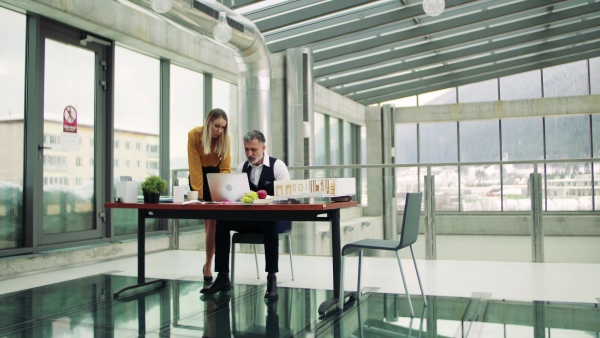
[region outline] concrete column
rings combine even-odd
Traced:
[[[542,205],[542,179],[540,173],[531,173],[529,180],[529,189],[531,193],[532,227],[533,225],[532,238],[532,262],[544,262],[544,231],[542,213],[543,212]]]
[[[383,188],[381,192],[382,193],[384,224],[384,239],[394,239],[398,238],[397,212],[395,177],[395,168],[383,168],[382,184]],[[394,164],[394,159],[393,151],[394,145],[395,118],[392,105],[383,105],[381,108],[381,145],[382,151],[381,164]]]
[[[368,145],[366,149],[366,160],[367,164],[382,164],[381,160],[383,155],[381,134],[382,126],[382,119],[380,107],[367,107],[366,112],[366,144]],[[368,204],[364,211],[367,216],[379,216],[383,215],[383,206],[382,183],[383,169],[379,168],[367,168],[367,192]]]
[[[313,134],[314,94],[312,70],[312,54],[310,48],[295,48],[286,50],[285,65],[286,93],[285,91],[287,105],[286,109],[287,127],[287,163],[291,166],[311,166],[314,162],[314,149],[315,147]],[[308,178],[308,171],[301,173],[297,171],[292,173],[292,179],[303,179]]]

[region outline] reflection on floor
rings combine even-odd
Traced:
[[[416,316],[411,319],[405,295],[376,293],[364,293],[361,300],[348,305],[342,313],[337,311],[320,318],[317,312],[319,303],[330,296],[332,291],[281,287],[279,301],[267,302],[263,297],[266,285],[236,285],[232,291],[207,297],[198,293],[203,285],[196,281],[168,280],[164,287],[113,299],[112,291],[135,282],[135,277],[101,274],[0,295],[0,337],[266,337],[598,337],[600,330],[600,310],[596,304],[540,302],[517,302],[487,299],[484,293],[471,298],[443,297],[427,296],[428,306],[424,308],[421,296],[411,297]]]

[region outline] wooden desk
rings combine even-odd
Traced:
[[[145,220],[149,218],[172,219],[204,219],[254,221],[330,221],[331,233],[333,277],[333,289],[334,298],[324,301],[319,308],[319,314],[323,315],[331,307],[337,305],[339,294],[341,259],[340,220],[340,209],[357,206],[356,200],[348,202],[334,202],[323,204],[218,204],[193,204],[187,205],[167,203],[163,204],[121,203],[105,203],[104,208],[109,209],[137,209],[138,213],[138,275],[136,284],[122,288],[114,292],[114,296],[118,298],[122,292],[139,287],[157,283],[164,285],[165,280],[158,280],[146,281],[145,274]]]

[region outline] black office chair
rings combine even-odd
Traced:
[[[407,193],[404,211],[400,240],[366,239],[347,244],[343,247],[341,255],[341,271],[340,286],[339,309],[342,311],[345,299],[344,290],[344,256],[357,252],[359,253],[358,270],[358,275],[357,298],[360,299],[361,289],[361,268],[363,252],[364,249],[370,249],[391,251],[395,251],[398,262],[403,283],[411,313],[411,318],[414,314],[409,292],[405,279],[398,251],[409,246],[410,249],[423,299],[424,306],[428,306],[426,300],[419,274],[412,246],[417,241],[422,199],[422,192],[417,193]]]
[[[263,234],[259,233],[238,233],[233,234],[232,238],[231,251],[231,270],[230,275],[231,279],[231,283],[234,284],[235,258],[235,243],[246,244],[253,244],[256,266],[257,279],[260,279],[259,272],[256,244],[264,244],[264,238]],[[290,261],[292,280],[294,280],[294,276],[292,256],[292,246],[291,242],[292,222],[289,222],[288,226],[283,232],[279,233],[279,240],[287,239]]]

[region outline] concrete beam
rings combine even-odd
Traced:
[[[546,98],[522,100],[451,104],[445,105],[435,105],[415,107],[401,107],[395,108],[396,116],[396,123],[407,123],[440,122],[497,119],[529,117],[558,116],[571,115],[594,114],[600,113],[600,94],[583,96],[552,98]]]

